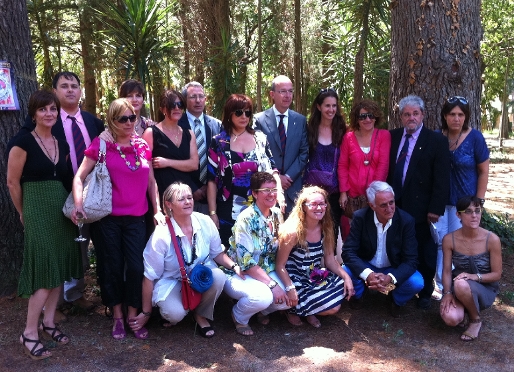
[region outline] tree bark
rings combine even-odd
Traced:
[[[364,62],[366,54],[369,32],[369,21],[370,1],[366,1],[363,5],[362,20],[361,30],[359,42],[359,47],[355,59],[354,85],[354,89],[353,102],[357,102],[361,100],[363,96],[363,90]]]
[[[3,156],[5,152],[7,143],[19,129],[26,116],[29,96],[37,89],[37,84],[33,51],[30,36],[26,2],[17,0],[0,0],[0,23],[3,27],[0,27],[0,60],[9,61],[15,73],[15,84],[20,107],[20,111],[0,111],[0,172],[3,176],[0,180],[0,208],[2,215],[0,222],[0,279],[0,296],[12,293],[16,288],[23,257],[23,227],[20,222],[19,216],[12,203],[6,183],[7,159]]]
[[[80,32],[81,50],[84,73],[83,84],[85,92],[85,101],[83,107],[84,110],[96,116],[96,88],[95,65],[96,58],[95,57],[95,49],[89,45],[94,38],[94,32],[95,22],[90,22],[94,18],[90,6],[96,5],[94,4],[87,4],[81,9],[79,14],[80,22]]]
[[[295,24],[294,47],[294,87],[295,109],[298,112],[305,114],[302,88],[303,72],[302,46],[301,33],[301,4],[300,0],[294,0]]]
[[[400,99],[410,94],[416,94],[424,100],[426,105],[424,125],[432,129],[441,128],[440,111],[445,99],[454,95],[465,96],[470,103],[470,126],[480,129],[481,76],[480,67],[480,42],[482,38],[482,29],[480,17],[480,0],[395,0],[391,2],[392,12],[390,93],[389,98],[389,128],[400,127],[401,123],[397,106]]]

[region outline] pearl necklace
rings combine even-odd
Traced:
[[[130,140],[130,146],[132,146],[135,156],[135,165],[133,166],[131,165],[129,160],[127,159],[125,154],[123,153],[119,144],[118,143],[116,147],[121,157],[125,162],[127,166],[131,171],[135,171],[140,167],[141,163],[139,160],[139,156],[138,155],[137,150],[133,144],[132,140]]]
[[[56,165],[55,160],[56,162],[57,151],[56,140],[54,136],[52,136],[53,141],[54,145],[54,155],[53,159],[52,159],[48,150],[44,144],[42,140],[35,130],[34,129],[34,133],[39,140],[45,151],[47,156],[52,162],[54,166],[54,178],[56,175]]]

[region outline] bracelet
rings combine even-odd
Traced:
[[[216,211],[210,211],[209,213],[212,217],[212,215],[216,215],[217,214]]]
[[[142,314],[146,317],[150,317],[151,316],[151,312],[148,312],[142,311]]]
[[[452,294],[452,291],[445,291],[447,292],[443,292],[443,296],[448,294]]]
[[[478,279],[478,283],[481,283],[482,281],[482,275],[480,273],[476,273]]]
[[[239,266],[238,263],[235,263],[231,266],[231,270],[234,270],[235,267]]]
[[[297,288],[295,286],[294,284],[289,285],[291,286],[286,286],[285,289],[286,292],[290,292],[289,291]]]

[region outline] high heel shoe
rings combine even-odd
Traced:
[[[124,322],[123,318],[113,318],[114,320],[114,328],[112,331],[112,337],[115,339],[120,340],[126,337],[126,332],[124,328]]]
[[[41,322],[40,330],[44,331],[43,332],[43,336],[47,338],[50,338],[57,343],[63,345],[67,344],[69,341],[69,339],[61,330],[56,327],[49,327],[45,326],[43,322]],[[62,339],[67,339],[65,340]]]
[[[35,360],[39,360],[46,359],[52,356],[51,352],[45,347],[44,346],[39,349],[35,350],[39,344],[43,345],[40,340],[36,340],[28,339],[22,332],[21,336],[23,341],[21,342],[25,353],[32,359]],[[26,345],[27,342],[35,344],[30,351]]]

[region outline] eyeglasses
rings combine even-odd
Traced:
[[[283,96],[288,95],[286,94],[293,95],[294,91],[293,89],[288,89],[290,90],[281,90],[277,91],[277,93]]]
[[[482,211],[483,210],[479,207],[473,209],[469,208],[465,210],[458,211],[459,213],[463,213],[467,215],[472,215],[473,213],[477,215],[480,215]]]
[[[323,209],[327,207],[327,204],[325,203],[304,203],[304,205],[308,207],[310,209],[316,209],[320,208]]]
[[[466,105],[468,104],[468,100],[464,97],[460,96],[452,96],[447,99],[447,102],[450,104],[456,103],[457,101],[464,105]]]
[[[332,92],[336,92],[335,89],[331,88],[324,88],[320,90],[319,93],[320,94],[326,93],[332,91]]]
[[[235,110],[234,113],[236,116],[237,117],[241,117],[243,114],[244,113],[247,118],[251,117],[252,115],[252,111],[248,110],[244,110],[244,111],[241,109],[237,109],[239,110]]]
[[[277,194],[278,190],[277,188],[261,188],[253,190],[257,192],[262,192],[267,195],[273,194]]]
[[[137,117],[134,113],[133,115],[127,116],[120,116],[120,117],[113,119],[122,124],[127,123],[127,121],[130,121],[131,123],[136,121]]]
[[[375,116],[371,113],[362,113],[364,114],[359,114],[358,116],[358,120],[365,120],[367,118],[371,120],[375,119]]]
[[[202,100],[206,98],[206,96],[202,94],[198,95],[192,95],[187,97],[188,99],[193,100]]]
[[[169,104],[169,109],[171,109],[171,110],[176,108],[183,109],[184,106],[182,102],[180,101],[178,102],[173,102]]]

